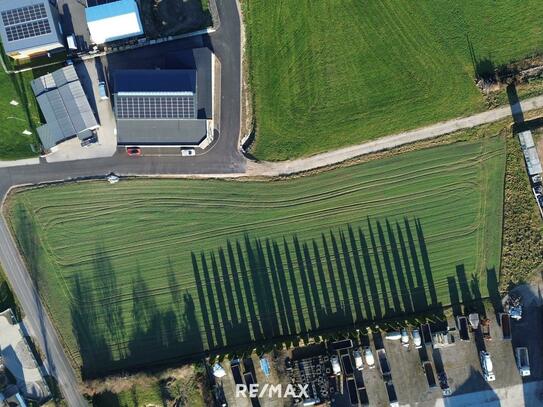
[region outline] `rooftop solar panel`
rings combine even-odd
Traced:
[[[1,14],[3,24],[5,28],[8,41],[13,41],[40,36],[51,33],[51,29],[44,4],[39,4],[3,11]]]
[[[26,22],[31,21],[47,18],[47,13],[44,4],[37,4],[19,8],[7,10],[1,13],[4,26],[9,26],[19,24]]]
[[[51,33],[51,28],[48,20],[47,19],[25,23],[19,25],[6,27],[6,32],[8,41],[14,41],[22,39],[29,38]]]
[[[118,96],[116,99],[116,113],[118,119],[192,119],[196,117],[195,104],[194,96]]]

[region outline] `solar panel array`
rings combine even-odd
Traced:
[[[190,119],[196,117],[194,100],[194,96],[118,96],[116,99],[116,114],[118,119]]]
[[[44,3],[3,11],[1,12],[2,21],[6,31],[8,41],[14,41],[38,36],[51,33],[51,29]]]

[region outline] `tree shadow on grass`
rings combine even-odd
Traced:
[[[171,296],[171,308],[158,300],[151,280],[145,278],[136,265],[131,286],[132,309],[127,313],[114,299],[121,295],[112,265],[103,250],[98,247],[92,276],[74,278],[72,290],[75,299],[72,316],[87,375],[95,374],[106,365],[109,370],[133,368],[201,356],[205,353],[234,352],[248,346],[258,346],[309,334],[324,334],[366,325],[373,321],[441,309],[431,267],[430,254],[420,220],[400,220],[367,221],[366,231],[359,227],[357,232],[350,226],[330,230],[319,237],[302,241],[297,235],[275,239],[255,239],[247,235],[238,240],[227,241],[224,246],[205,252],[190,254],[189,261],[193,268],[195,287],[192,295],[178,283],[173,265],[169,263],[167,281]],[[480,298],[479,280],[472,275],[469,282],[464,269],[459,265],[455,276],[447,280],[452,303],[471,302]],[[115,347],[120,341],[114,334],[118,331],[129,332],[124,350]],[[96,310],[104,302],[110,310],[118,309],[121,316],[110,316]],[[96,357],[96,348],[104,349],[103,354]]]
[[[222,339],[214,342],[208,341],[211,351],[222,351],[251,343],[255,346],[273,341],[282,340],[310,333],[317,334],[365,324],[385,318],[393,318],[418,312],[439,311],[442,307],[439,301],[422,224],[418,219],[410,220],[406,218],[401,221],[374,221],[367,219],[367,231],[358,228],[358,234],[349,224],[345,229],[334,229],[316,239],[302,241],[295,234],[289,239],[253,239],[246,235],[240,240],[226,242],[226,248],[217,248],[218,253],[227,253],[220,262],[221,268],[203,266],[214,262],[214,251],[191,255],[199,296],[225,296],[213,301],[198,301],[203,319],[202,334],[209,338],[211,332]],[[233,340],[227,331],[229,326],[243,327]],[[238,304],[247,304],[242,312]]]

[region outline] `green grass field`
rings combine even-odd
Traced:
[[[33,78],[26,73],[14,75],[8,75],[0,67],[0,120],[2,120],[0,127],[0,160],[24,158],[37,155],[39,150],[35,126],[39,124],[40,119],[36,104],[34,99],[30,99],[29,95],[34,98],[28,82]],[[31,135],[24,135],[23,130],[28,130],[34,134]],[[14,106],[9,103],[13,100],[17,101],[20,105]],[[34,152],[31,146],[34,145]]]
[[[84,377],[192,355],[207,350],[217,351],[252,342],[386,318],[486,296],[496,290],[500,258],[505,146],[501,136],[470,143],[460,143],[413,152],[304,177],[270,182],[209,180],[130,180],[111,185],[105,182],[76,183],[24,190],[10,197],[8,215],[31,272],[72,357],[83,366]]]
[[[256,143],[253,154],[260,159],[279,160],[311,154],[373,139],[385,135],[480,111],[485,108],[484,97],[474,85],[475,70],[472,55],[480,62],[488,59],[496,66],[543,51],[543,2],[537,0],[492,2],[480,0],[414,2],[405,0],[363,2],[354,0],[308,1],[285,1],[247,0],[244,4],[250,74],[256,120]]]
[[[0,160],[10,160],[21,159],[36,156],[40,153],[40,145],[36,129],[41,123],[41,119],[38,105],[30,85],[31,80],[62,67],[65,59],[65,54],[61,54],[53,59],[42,60],[38,59],[29,64],[18,64],[3,54],[3,49],[0,43],[0,52],[8,69],[19,69],[34,66],[38,63],[49,63],[56,61],[60,61],[52,65],[15,74],[6,74],[0,66],[0,119],[2,123],[0,127]],[[9,103],[14,100],[19,103],[16,107]],[[22,134],[24,130],[31,131],[31,135]]]

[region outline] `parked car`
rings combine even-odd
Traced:
[[[538,202],[541,208],[542,207],[543,209],[543,195],[538,195],[537,200],[538,198]]]
[[[330,361],[332,366],[333,374],[337,376],[339,376],[341,373],[341,368],[340,366],[338,357],[335,355],[334,355],[330,357]]]
[[[495,375],[493,371],[493,365],[490,354],[489,353],[485,351],[481,351],[480,353],[480,357],[481,365],[483,371],[483,375],[484,379],[488,382],[493,381],[495,381]]]
[[[142,155],[142,151],[141,148],[137,147],[128,147],[127,146],[126,151],[129,156],[140,156]]]
[[[419,330],[418,329],[414,329],[412,333],[414,345],[416,349],[418,349],[422,348],[422,342]]]
[[[97,135],[95,134],[92,135],[92,136],[85,139],[81,141],[81,146],[84,147],[88,147],[92,144],[97,143],[98,139]]]
[[[195,149],[189,148],[182,148],[181,151],[181,155],[184,156],[195,156]]]
[[[368,366],[371,369],[375,368],[375,360],[372,352],[370,347],[365,347],[364,352],[364,356],[365,362]]]

